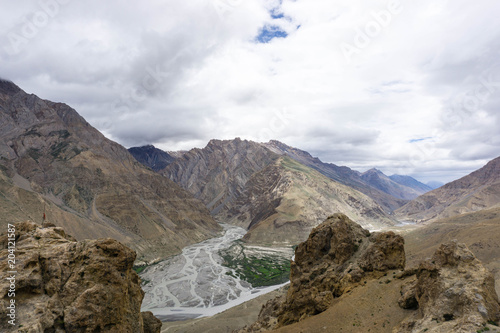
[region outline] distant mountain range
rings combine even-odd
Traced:
[[[88,123],[74,110],[65,104],[51,102],[26,93],[13,83],[0,80],[0,212],[2,225],[29,219],[41,223],[44,213],[50,222],[63,227],[70,234],[80,239],[90,238],[111,237],[123,242],[139,252],[139,260],[152,261],[178,252],[187,245],[215,236],[220,228],[201,202],[172,181],[148,169],[134,159],[124,147],[106,138]]]
[[[361,174],[361,178],[369,185],[395,197],[404,200],[411,200],[431,190],[431,188],[409,176],[394,175],[389,177],[387,176],[377,169],[373,168]]]
[[[389,213],[406,203],[407,201],[393,196],[372,186],[362,179],[360,172],[351,169],[345,166],[340,166],[330,163],[323,163],[320,159],[313,157],[307,152],[287,145],[275,140],[271,140],[270,142],[262,144],[274,152],[280,155],[286,155],[297,161],[318,171],[329,178],[343,184],[353,188],[365,194],[374,200],[388,213]]]
[[[253,243],[271,244],[282,243],[296,243],[306,238],[310,229],[331,214],[338,212],[345,213],[366,227],[375,229],[396,223],[389,213],[407,202],[430,188],[409,176],[397,176],[395,182],[378,170],[375,177],[369,177],[370,171],[363,174],[348,168],[322,162],[308,153],[274,140],[267,143],[258,143],[237,138],[233,140],[211,140],[204,149],[197,148],[178,154],[176,159],[159,172],[185,188],[202,201],[217,219],[242,226],[250,230],[244,238]],[[130,148],[146,166],[153,167],[144,156],[160,156],[162,153],[152,146]]]
[[[444,183],[437,181],[430,181],[425,184],[432,189],[436,189],[444,185]]]

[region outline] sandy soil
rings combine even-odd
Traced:
[[[228,333],[234,330],[250,324],[256,321],[262,305],[271,299],[285,292],[281,289],[261,296],[232,308],[214,316],[197,319],[193,319],[185,321],[171,322],[164,322],[162,328],[162,333],[167,332],[172,333],[176,332],[181,333]]]

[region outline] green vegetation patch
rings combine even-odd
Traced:
[[[145,266],[134,266],[133,269],[137,274],[141,273],[147,266],[148,265],[143,265]]]
[[[288,157],[286,157],[282,159],[281,165],[286,168],[293,171],[297,171],[304,174],[308,175],[312,173],[313,169],[310,168],[299,163]]]
[[[245,247],[243,243],[237,241],[229,248],[218,253],[225,260],[223,265],[234,270],[236,277],[231,271],[226,274],[239,278],[248,282],[254,287],[268,286],[280,284],[288,281],[290,273],[290,258],[286,255],[278,252],[274,253],[267,252],[263,253]]]

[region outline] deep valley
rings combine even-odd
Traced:
[[[19,226],[19,264],[22,269],[19,297],[25,302],[18,310],[23,321],[34,307],[41,309],[23,333],[34,327],[43,327],[35,332],[94,331],[160,332],[163,320],[163,332],[268,332],[447,332],[498,331],[500,308],[498,301],[500,269],[500,156],[472,173],[434,189],[407,175],[387,175],[374,167],[364,172],[322,161],[307,152],[273,139],[265,143],[242,139],[210,140],[204,148],[167,152],[150,145],[128,148],[108,139],[69,106],[42,99],[5,80],[0,80],[0,226]],[[107,290],[117,291],[106,284],[105,275],[131,292],[121,302],[96,301],[97,307],[89,305],[97,299],[106,299]],[[2,259],[9,256],[7,233],[0,236]],[[81,289],[81,296],[69,292],[73,284]],[[113,313],[109,318],[94,315],[96,311]],[[9,297],[4,293],[0,301],[6,306]]]

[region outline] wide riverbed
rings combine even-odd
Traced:
[[[232,269],[222,266],[223,261],[218,252],[231,246],[232,242],[242,237],[247,232],[242,228],[225,224],[220,225],[225,229],[222,237],[215,238],[184,248],[181,254],[147,268],[140,275],[143,281],[149,281],[142,287],[145,292],[145,296],[142,305],[142,311],[152,311],[154,315],[164,321],[182,320],[204,316],[210,316],[242,303],[258,296],[276,289],[283,285],[279,285],[263,288],[254,288],[249,284],[239,279]]]

